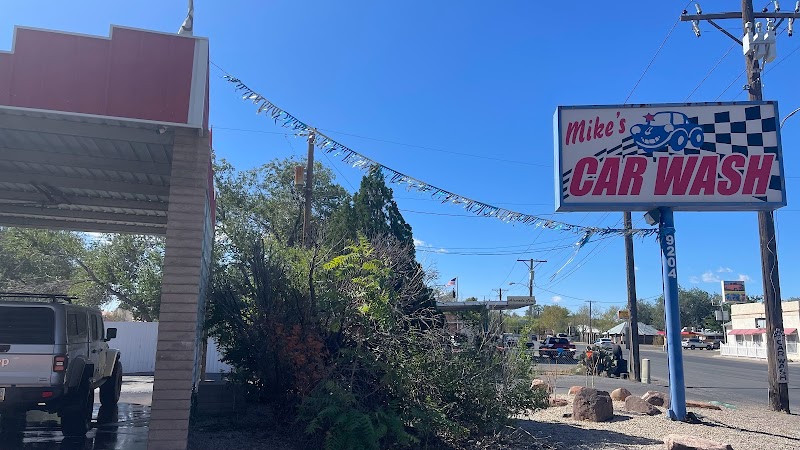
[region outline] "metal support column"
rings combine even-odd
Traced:
[[[673,420],[685,421],[686,415],[685,388],[681,341],[681,330],[678,287],[674,220],[672,208],[659,208],[660,215],[659,228],[659,233],[662,256],[662,272],[665,302],[666,328],[666,337],[669,371],[670,406],[668,411],[669,417]]]

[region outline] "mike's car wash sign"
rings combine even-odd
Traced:
[[[777,104],[773,102],[739,102],[729,103],[559,107],[555,115],[557,199],[557,211],[630,210],[646,210],[662,206],[671,207],[677,210],[772,210],[786,205],[783,165],[779,135]]]

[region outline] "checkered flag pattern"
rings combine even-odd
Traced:
[[[767,196],[753,196],[766,203],[769,193],[781,193],[781,183],[778,144],[778,119],[775,114],[776,109],[770,104],[765,104],[722,111],[718,110],[688,118],[689,122],[703,126],[704,141],[700,148],[694,148],[690,142],[684,150],[677,152],[665,145],[665,148],[653,150],[644,150],[638,147],[630,135],[622,139],[619,145],[601,150],[593,155],[601,162],[608,156],[623,156],[642,155],[652,157],[654,162],[659,155],[700,155],[717,154],[722,158],[727,155],[737,153],[747,156],[751,155],[774,154],[775,160],[772,169]],[[568,188],[572,173],[571,169],[562,174],[563,198],[569,197]],[[739,169],[741,173],[745,169]]]

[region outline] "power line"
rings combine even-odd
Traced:
[[[690,98],[702,85],[716,69],[728,55],[738,44],[734,43],[716,63],[705,76],[698,84],[689,94],[683,102],[687,102]]]
[[[629,100],[650,68],[670,37],[677,25],[681,21],[679,17],[672,26],[658,48],[648,64],[634,86],[629,93],[624,102],[624,104],[627,104]],[[691,1],[683,8],[685,9],[689,7],[692,3]]]
[[[320,128],[320,130],[342,135],[396,145],[433,151],[438,152],[475,158],[491,160],[515,164],[521,164],[547,168],[551,168],[553,165],[520,161],[474,154],[447,150],[424,146],[414,144],[410,144],[376,138],[333,130]]]

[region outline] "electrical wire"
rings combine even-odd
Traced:
[[[650,68],[670,37],[676,27],[680,21],[680,16],[674,23],[663,40],[653,56],[634,86],[629,93],[624,102],[624,104],[627,104],[629,100]],[[691,0],[684,8],[684,10],[688,8],[692,2]]]
[[[413,148],[428,150],[447,154],[451,154],[481,159],[491,160],[515,164],[520,164],[547,168],[551,168],[553,166],[549,164],[534,163],[522,161],[506,159],[474,154],[441,149],[413,144],[404,143],[371,137],[333,130],[320,128],[321,131],[325,131],[336,134],[368,140]]]
[[[687,96],[683,102],[687,102],[690,98],[703,84],[716,69],[728,55],[737,45],[735,42],[725,53],[714,65],[705,76],[691,92]]]

